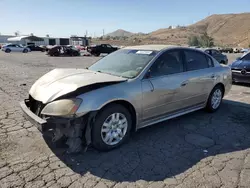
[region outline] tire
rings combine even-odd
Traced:
[[[112,104],[105,107],[99,112],[94,123],[92,130],[92,143],[94,147],[95,148],[100,151],[108,151],[118,147],[127,141],[130,135],[132,124],[132,119],[131,115],[127,109],[123,106],[118,104]],[[108,122],[105,124],[110,125],[108,120],[112,121],[112,116],[110,115],[115,114],[115,113],[120,115],[119,118],[121,121],[126,119],[126,122],[127,128],[117,128],[117,132],[111,128],[107,128],[109,127],[104,125],[105,121]],[[104,141],[107,134],[110,134],[115,136],[110,140],[114,143],[108,144]],[[115,137],[119,137],[118,129],[120,129],[119,133],[123,132],[124,135],[120,141],[115,142]],[[106,127],[106,130],[108,130],[108,133],[102,132],[103,128],[104,128]],[[115,127],[117,125],[111,125]]]
[[[25,49],[24,48],[23,53],[28,53],[28,51],[29,50]]]
[[[6,49],[5,51],[6,53],[10,53],[12,51],[10,49]]]
[[[73,56],[78,56],[78,52],[73,52]]]
[[[221,104],[224,93],[224,91],[222,87],[223,86],[218,85],[214,87],[210,94],[205,108],[206,110],[207,111],[212,113],[213,112],[217,111],[219,108]],[[217,105],[213,104],[213,100],[215,100],[216,98],[214,95],[217,95],[217,101],[218,100],[220,100],[216,102],[218,102]],[[215,97],[214,99],[212,98]]]
[[[97,57],[101,55],[100,54],[99,52],[95,52],[97,53],[93,53],[95,54],[93,55]]]

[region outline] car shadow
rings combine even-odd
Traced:
[[[140,130],[133,134],[129,142],[114,150],[107,152],[99,152],[92,148],[90,148],[85,152],[77,154],[67,154],[63,148],[55,148],[49,141],[45,139],[51,149],[59,159],[75,172],[83,175],[88,172],[96,176],[113,181],[120,182],[125,181],[130,182],[134,182],[138,180],[153,181],[160,181],[182,173],[191,168],[200,161],[210,156],[214,156],[220,154],[225,154],[250,148],[250,125],[249,123],[250,115],[249,111],[250,105],[232,101],[224,100],[219,110],[215,113],[208,113],[202,110],[154,125]]]

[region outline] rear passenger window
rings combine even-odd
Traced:
[[[207,59],[205,55],[199,52],[194,51],[190,50],[185,50],[185,58],[187,66],[187,71],[190,71],[203,69],[208,68],[210,67]]]

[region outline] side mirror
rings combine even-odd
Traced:
[[[146,80],[147,79],[151,77],[151,71],[149,69],[145,76]]]
[[[237,57],[236,60],[240,60],[241,58],[242,57]]]

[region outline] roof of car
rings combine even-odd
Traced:
[[[156,51],[160,51],[164,49],[176,47],[180,47],[181,46],[173,45],[140,45],[136,46],[129,46],[122,49],[129,49],[144,50],[149,50]]]

